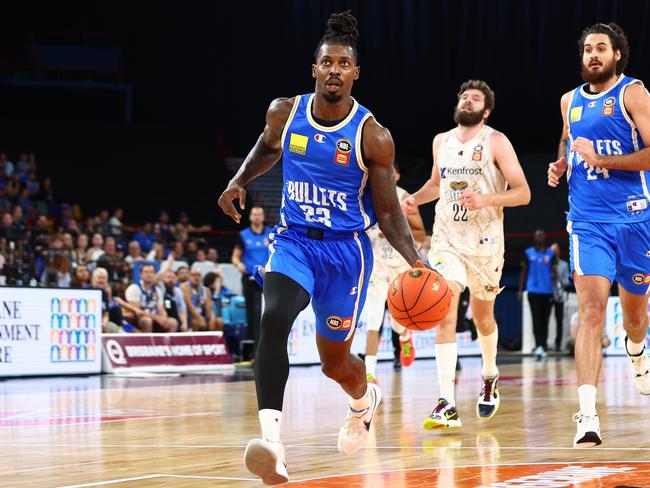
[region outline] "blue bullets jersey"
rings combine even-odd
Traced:
[[[363,125],[373,114],[353,99],[353,107],[344,120],[332,127],[323,126],[317,123],[312,115],[313,94],[297,96],[282,135],[283,159],[283,187],[281,217],[281,226],[305,226],[340,232],[362,231],[376,223],[368,179],[368,169],[363,161],[362,144]]]
[[[579,154],[571,152],[571,142],[580,136],[591,140],[597,153],[604,155],[619,155],[632,153],[645,147],[634,122],[625,109],[624,96],[626,87],[640,81],[621,74],[615,85],[602,93],[590,94],[587,90],[588,84],[581,85],[573,91],[567,113],[567,120],[569,128],[569,139],[567,155],[567,176],[569,187],[569,198],[570,210],[568,216],[568,221],[576,221],[610,223],[629,223],[650,220],[648,181],[650,171],[633,171],[611,170],[595,167],[584,162]]]

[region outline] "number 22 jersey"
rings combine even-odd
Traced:
[[[648,182],[649,171],[638,171],[608,170],[604,168],[595,167],[585,162],[579,154],[571,151],[571,145],[578,136],[591,140],[597,153],[603,155],[620,155],[632,153],[645,147],[634,122],[626,110],[624,103],[625,90],[629,85],[642,82],[621,74],[615,84],[606,91],[594,95],[587,91],[588,84],[584,84],[573,90],[566,117],[569,129],[569,140],[567,152],[567,177],[569,188],[569,221],[605,223],[630,223],[650,220]]]
[[[331,127],[320,125],[312,116],[313,94],[297,96],[282,135],[283,159],[283,188],[281,214],[281,225],[286,227],[299,226],[313,227],[336,232],[346,232],[363,231],[376,223],[368,178],[368,170],[363,160],[362,133],[364,123],[372,116],[371,112],[353,99],[353,105],[349,113],[342,121]]]

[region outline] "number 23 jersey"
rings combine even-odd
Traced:
[[[363,160],[362,141],[363,124],[373,115],[353,98],[353,105],[348,115],[334,126],[322,126],[312,116],[313,94],[297,96],[282,135],[283,159],[283,188],[281,214],[281,225],[289,227],[297,225],[341,232],[363,231],[376,223],[368,179],[368,170]]]
[[[507,188],[507,181],[495,163],[490,146],[490,139],[493,129],[486,124],[474,138],[464,143],[460,142],[457,137],[457,129],[455,128],[442,135],[442,142],[435,157],[440,174],[440,196],[435,208],[435,218],[433,230],[432,251],[448,249],[471,256],[488,256],[502,254],[504,250],[503,223],[503,207],[487,207],[477,210],[471,211],[462,206],[459,199],[463,191],[475,191],[486,194],[504,192]]]

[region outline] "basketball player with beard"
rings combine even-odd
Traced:
[[[555,188],[566,171],[569,190],[568,230],[570,237],[570,263],[579,303],[579,324],[575,347],[579,408],[573,419],[578,423],[573,447],[591,447],[601,444],[602,440],[596,406],[597,385],[602,361],[601,338],[611,284],[617,280],[623,316],[623,326],[626,332],[625,347],[630,360],[634,385],[641,394],[650,395],[650,362],[645,352],[648,323],[647,309],[650,284],[650,194],[648,189],[650,174],[650,149],[645,147],[650,141],[650,95],[641,81],[622,74],[629,58],[629,46],[624,33],[618,25],[599,23],[584,29],[578,43],[583,84],[561,97],[561,110],[564,123],[557,160],[548,167],[548,184]]]
[[[462,426],[455,402],[455,370],[457,359],[456,328],[459,296],[466,286],[470,291],[470,300],[482,356],[482,387],[476,406],[478,418],[489,419],[497,412],[500,402],[498,387],[499,372],[496,363],[498,331],[494,315],[494,301],[500,290],[499,284],[504,260],[503,207],[525,206],[530,200],[530,190],[514,149],[506,136],[485,124],[494,107],[494,93],[484,81],[468,80],[460,86],[454,117],[457,126],[448,132],[437,134],[433,140],[433,168],[431,177],[417,192],[402,202],[402,207],[407,215],[413,213],[419,205],[438,199],[435,210],[435,220],[429,257],[430,265],[446,279],[452,291],[452,300],[449,314],[437,329],[435,350],[440,392],[440,397],[431,414],[424,422],[425,429],[456,427]]]
[[[363,308],[373,264],[372,246],[365,231],[377,222],[382,233],[410,266],[421,265],[411,231],[401,210],[396,191],[393,170],[395,148],[390,132],[379,124],[369,110],[358,103],[351,95],[352,86],[359,76],[356,19],[348,12],[332,15],[327,24],[327,29],[316,50],[312,73],[315,83],[314,93],[274,100],[267,112],[265,128],[241,167],[219,199],[222,210],[239,224],[241,216],[232,201],[238,198],[240,210],[244,208],[247,184],[283,159],[283,188],[280,220],[271,237],[270,256],[265,268],[263,291],[265,304],[255,365],[255,378],[262,438],[249,441],[244,456],[246,467],[268,484],[285,483],[288,478],[280,436],[284,392],[289,372],[287,346],[290,330],[298,314],[311,302],[316,318],[316,342],[324,374],[338,383],[349,396],[349,407],[338,437],[338,451],[349,455],[364,447],[381,398],[379,386],[367,382],[364,363],[349,351],[360,313]]]

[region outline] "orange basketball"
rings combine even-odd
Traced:
[[[451,292],[445,279],[438,273],[427,268],[412,268],[402,273],[392,282],[388,292],[387,304],[391,315],[396,322],[412,330],[428,330],[440,324],[449,311],[451,299]]]

